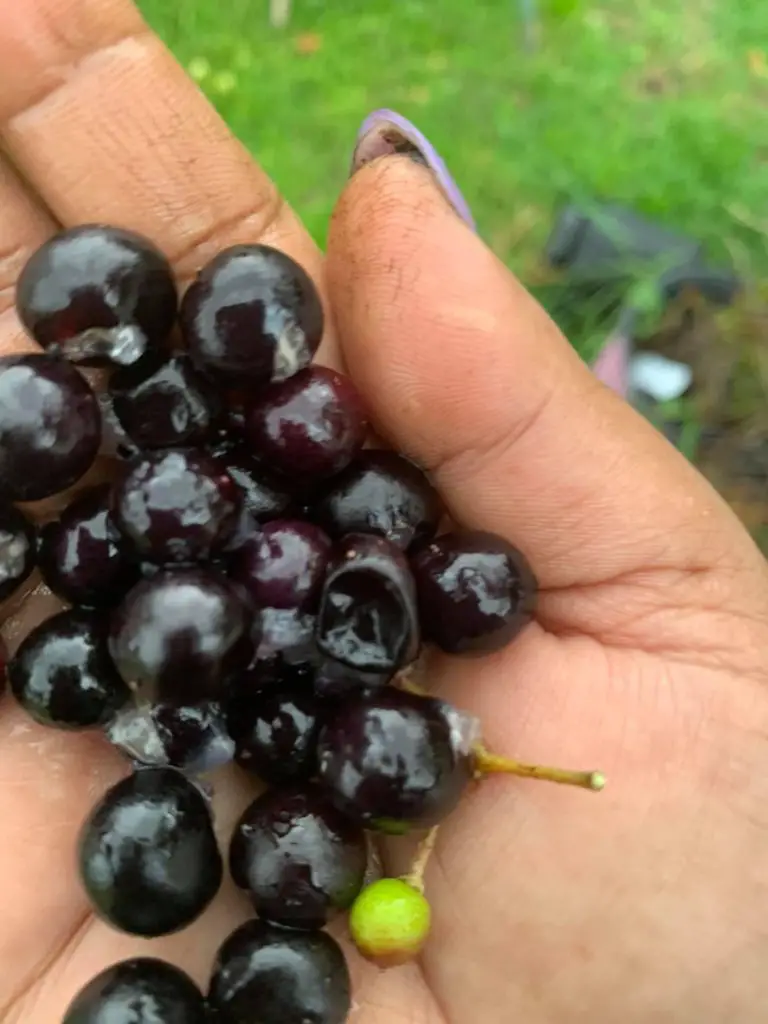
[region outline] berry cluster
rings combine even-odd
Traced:
[[[154,959],[127,960],[103,972],[74,999],[64,1022],[202,1022],[210,1010],[222,1024],[343,1024],[352,1000],[343,951],[323,928],[339,911],[350,911],[350,933],[364,955],[386,965],[417,954],[429,928],[429,911],[421,880],[437,823],[456,806],[473,777],[503,770],[599,789],[601,776],[531,767],[490,755],[480,744],[474,719],[409,685],[407,670],[427,644],[456,654],[494,652],[514,638],[532,617],[537,583],[523,555],[499,536],[473,531],[438,532],[445,513],[428,477],[400,454],[364,448],[368,426],[362,401],[346,376],[311,363],[323,331],[323,307],[308,275],[285,254],[263,245],[231,247],[202,269],[180,303],[169,262],[145,239],[114,227],[89,226],[61,232],[31,257],[17,285],[18,315],[43,352],[0,358],[0,599],[9,596],[37,567],[47,586],[69,606],[33,629],[7,663],[11,694],[37,723],[65,730],[97,728],[132,761],[132,771],[104,795],[81,829],[79,873],[95,914],[123,933],[148,937],[174,933],[197,919],[219,891],[226,865],[257,915],[221,944],[206,997],[181,970]],[[224,859],[213,830],[210,799],[199,775],[230,761],[269,786],[242,814]],[[367,883],[368,832],[397,834],[431,828],[410,875]],[[49,498],[82,480],[101,451],[109,480],[79,491],[55,520],[38,527],[15,504]],[[109,368],[107,391],[97,397],[77,364]]]

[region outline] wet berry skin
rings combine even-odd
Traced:
[[[106,623],[98,613],[71,608],[44,621],[28,634],[8,664],[8,676],[11,689],[16,699],[28,714],[40,724],[65,729],[79,729],[102,725],[109,721],[130,698],[130,692],[117,672],[108,653]]]
[[[313,674],[312,684],[315,694],[321,698],[341,699],[351,696],[360,696],[387,685],[393,678],[395,673],[391,671],[382,673],[368,672],[361,671],[330,658],[325,658],[317,665]]]
[[[422,471],[406,459],[394,452],[383,450],[364,450],[349,467],[333,480],[327,490],[313,501],[309,517],[320,525],[335,539],[349,533],[372,533],[382,536],[404,550],[434,536],[443,510],[439,496]]]
[[[349,378],[325,367],[314,365],[306,368],[287,380],[264,389],[251,402],[246,413],[244,429],[247,440],[265,464],[279,473],[305,480],[320,480],[334,475],[344,469],[360,452],[364,444],[368,423],[363,403]]]
[[[111,485],[101,485],[81,494],[70,503],[57,520],[46,524],[40,531],[38,556],[40,569],[45,581],[52,591],[72,603],[82,606],[102,608],[115,605],[138,579],[138,572],[133,562],[129,547],[115,527],[110,510]]]
[[[314,614],[295,609],[277,609],[269,607],[260,609],[255,620],[258,636],[255,658],[252,666],[254,670],[270,672],[280,666],[303,667],[308,670],[318,661],[319,655],[315,641],[315,632],[316,620]]]
[[[178,300],[172,270],[166,258],[146,239],[130,231],[99,225],[85,225],[62,231],[41,246],[31,257],[22,271],[17,285],[16,306],[22,323],[43,348],[77,361],[129,364],[140,358],[149,347],[165,343],[176,319]]]
[[[227,730],[225,709],[219,702],[210,701],[192,705],[153,704],[149,706],[129,702],[109,724],[106,731],[109,741],[139,765],[177,767],[191,774],[200,774],[229,763],[233,759],[235,746]]]
[[[41,354],[32,354],[0,357],[0,501],[33,501],[49,497],[66,489],[82,477],[94,462],[101,440],[101,417],[97,398],[86,381],[70,363]]]
[[[189,353],[197,366],[234,388],[242,388],[247,381],[252,386],[285,380],[309,364],[320,343],[323,330],[323,311],[315,286],[304,270],[284,253],[264,245],[239,245],[223,251],[203,268],[184,296],[181,307],[181,328]]]
[[[113,489],[112,514],[118,528],[141,558],[160,563],[207,561],[225,546],[238,525],[243,506],[243,499],[240,490],[218,461],[204,452],[192,449],[170,449],[144,454],[133,461],[127,472]]]
[[[230,702],[228,728],[235,741],[235,760],[244,769],[272,785],[308,780],[315,771],[317,741],[322,720],[322,706],[308,685],[295,685],[267,687],[253,692],[249,697]]]
[[[304,932],[288,930],[259,920],[247,922],[229,936],[218,951],[208,994],[208,1001],[216,1021],[228,1024],[345,1024],[351,1009],[351,986],[348,968],[342,951],[337,942],[325,932]]]
[[[213,450],[220,463],[242,491],[245,511],[257,522],[267,522],[277,518],[288,517],[294,502],[294,498],[284,481],[271,474],[242,443],[233,443],[229,442]]]
[[[139,455],[141,450],[127,435],[114,410],[112,399],[108,391],[102,391],[97,395],[102,419],[102,440],[100,450],[100,454],[125,462]]]
[[[115,414],[126,433],[139,448],[150,449],[204,444],[213,438],[218,423],[223,414],[222,402],[213,384],[196,370],[188,356],[181,354],[167,356],[153,352],[134,365],[116,370],[110,378],[109,389]]]
[[[287,927],[313,930],[327,924],[335,911],[348,909],[362,888],[367,864],[367,848],[363,829],[345,818],[316,787],[270,790],[261,795],[246,809],[235,829],[230,848],[230,871],[236,884],[247,891],[260,918]]]
[[[307,609],[312,610],[316,608],[332,543],[320,528],[311,523],[298,520],[276,520],[265,524],[231,555],[229,575],[246,589],[256,604],[263,607]]]
[[[202,568],[180,568],[161,571],[135,585],[111,616],[109,647],[121,676],[145,699],[158,703],[187,704],[220,697],[229,677],[248,666],[253,654],[251,614],[246,602],[228,581],[214,570]]]
[[[21,511],[10,505],[0,509],[0,602],[12,595],[30,575],[36,563],[36,539],[35,530],[32,524]]]
[[[316,627],[316,645],[325,655],[361,672],[380,675],[393,672],[415,658],[419,644],[419,627],[414,583],[405,557],[398,547],[382,537],[366,534],[350,534],[334,549],[324,581]]]
[[[413,827],[427,827],[437,823],[455,807],[472,776],[472,768],[449,706],[439,701],[414,695],[401,690],[387,688],[365,697],[346,701],[327,717],[318,744],[318,777],[329,798],[341,811],[368,828],[393,833],[406,832]]]
[[[178,931],[198,918],[217,894],[223,877],[223,865],[206,800],[194,783],[172,768],[142,768],[113,786],[92,811],[81,832],[79,848],[80,876],[95,913],[115,928],[135,935],[154,937]]]
[[[185,972],[161,960],[146,957],[127,960],[109,967],[94,978],[76,995],[65,1013],[63,1024],[171,1024],[206,1024],[206,1010],[202,993]]]
[[[537,581],[523,554],[501,537],[487,532],[469,531],[442,535],[420,549],[412,556],[411,565],[415,579],[424,638],[450,654],[484,654],[504,648],[531,620],[536,603]]]

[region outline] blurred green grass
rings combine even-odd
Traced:
[[[508,263],[524,274],[539,250],[562,196],[611,198],[629,204],[703,239],[715,255],[728,251],[738,264],[764,267],[768,213],[768,143],[763,128],[768,92],[768,5],[762,0],[643,0],[542,0],[538,47],[526,51],[517,0],[296,0],[289,28],[277,31],[268,25],[267,0],[139,0],[143,11],[240,137],[272,175],[322,244],[331,210],[344,182],[357,129],[364,116],[377,107],[390,106],[414,120],[442,152],[477,216],[482,234]]]

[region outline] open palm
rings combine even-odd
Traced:
[[[336,210],[326,265],[292,212],[125,0],[26,0],[3,11],[0,38],[0,352],[27,347],[12,311],[13,283],[28,253],[60,226],[104,220],[149,235],[172,258],[182,284],[218,250],[233,243],[263,241],[290,252],[319,282],[334,321],[318,358],[347,367],[367,400],[379,434],[431,470],[456,521],[504,534],[527,552],[543,586],[538,619],[509,650],[481,660],[436,659],[430,670],[436,691],[482,717],[489,746],[525,758],[605,770],[610,785],[602,796],[502,777],[478,785],[444,826],[426,879],[435,914],[433,937],[419,963],[383,973],[351,956],[358,1024],[642,1024],[762,1022],[768,996],[766,906],[768,895],[768,577],[763,560],[723,503],[666,442],[589,374],[543,314],[450,207],[428,170],[400,154],[377,160],[353,176]],[[248,912],[242,897],[230,886],[195,926],[176,936],[147,942],[113,932],[91,916],[75,875],[73,850],[79,825],[98,797],[126,767],[98,736],[68,735],[37,728],[7,699],[0,706],[0,869],[4,907],[0,927],[0,1019],[5,1024],[56,1024],[75,991],[104,966],[130,955],[159,955],[180,964],[204,984],[215,949]],[[217,780],[217,823],[224,839],[250,795],[244,779],[227,773]],[[54,608],[50,596],[34,593],[7,614],[3,630],[10,645]],[[402,869],[403,846],[384,851],[392,870]]]

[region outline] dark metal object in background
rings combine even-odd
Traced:
[[[695,289],[715,305],[729,305],[740,290],[740,281],[730,268],[714,266],[707,261],[701,244],[685,235],[664,227],[618,204],[595,203],[588,206],[568,205],[560,212],[545,248],[545,258],[550,266],[563,272],[567,289],[572,295],[588,299],[598,293],[608,293],[609,298],[604,307],[607,319],[613,316],[613,323],[594,365],[595,372],[620,394],[630,398],[629,370],[633,340],[643,308],[639,305],[637,286],[641,282],[655,293],[661,307],[685,289]]]
[[[713,266],[707,261],[700,243],[616,204],[596,203],[588,207],[566,206],[559,215],[546,245],[545,258],[552,267],[563,270],[574,283],[594,284],[636,280],[640,277],[654,276],[665,299],[670,300],[684,287],[696,288],[709,300],[719,305],[730,305],[740,288],[740,282],[730,268]]]

